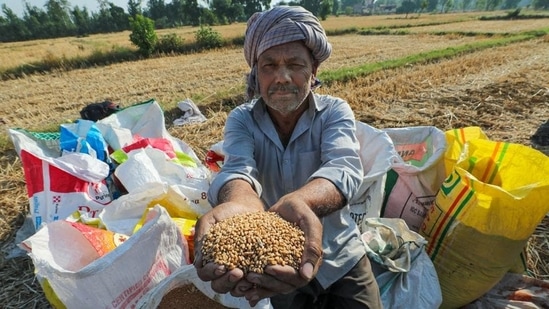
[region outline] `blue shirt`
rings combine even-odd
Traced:
[[[314,94],[310,97],[309,106],[298,121],[286,148],[282,145],[262,98],[239,106],[229,114],[225,127],[223,146],[225,161],[221,170],[212,181],[208,195],[210,205],[217,205],[218,192],[224,184],[233,179],[242,179],[249,182],[264,202],[267,208],[276,203],[280,197],[298,189],[309,181],[315,178],[324,178],[331,181],[349,201],[359,189],[363,178],[363,170],[359,155],[359,143],[355,134],[355,125],[354,114],[346,101],[330,96]],[[357,226],[350,216],[349,204],[342,209],[322,218],[323,230],[323,260],[316,278],[325,289],[345,274],[363,257],[366,251]]]

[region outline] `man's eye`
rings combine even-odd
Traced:
[[[293,63],[288,66],[293,69],[298,69],[304,67],[304,65],[300,63]]]

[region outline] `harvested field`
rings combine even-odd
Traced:
[[[549,35],[536,39],[487,49],[421,65],[410,65],[390,70],[384,70],[344,83],[337,82],[321,87],[318,92],[338,96],[348,100],[354,110],[357,119],[379,128],[432,125],[444,130],[467,126],[480,126],[490,139],[530,145],[530,137],[543,122],[549,119]],[[79,118],[78,111],[88,103],[110,98],[123,106],[154,98],[165,108],[169,132],[191,145],[199,157],[203,157],[210,146],[221,139],[223,125],[229,109],[243,98],[234,94],[243,90],[243,79],[248,70],[240,47],[192,55],[168,57],[66,72],[56,72],[0,82],[0,123],[3,128],[3,138],[8,127],[20,127],[31,129],[53,128],[60,123]],[[372,36],[349,35],[329,37],[335,49],[332,57],[320,67],[320,71],[354,67],[366,63],[392,59],[487,39],[483,36],[431,35],[432,31],[473,31],[506,33],[544,28],[533,22],[531,28],[522,21],[512,21],[472,21],[425,27],[409,27],[410,32],[421,34]],[[2,252],[9,249],[28,207],[24,178],[20,162],[12,149],[6,149],[0,158],[0,237]],[[34,276],[32,263],[28,257],[5,260],[0,257],[0,304],[5,308],[50,308]],[[530,239],[528,267],[534,277],[549,281],[549,233],[549,221],[547,216]],[[171,120],[180,116],[176,103],[190,96],[209,120],[203,123],[178,127],[171,126]],[[404,20],[384,17],[383,21],[416,23],[416,19]],[[460,19],[472,18],[468,15]]]
[[[0,104],[0,118],[9,127],[31,127],[36,125],[43,126],[46,120],[52,125],[78,117],[77,111],[87,103],[110,98],[125,106],[152,98],[167,106],[172,106],[180,100],[190,97],[198,97],[197,104],[207,103],[229,89],[240,88],[244,86],[244,78],[248,70],[241,48],[234,48],[189,55],[160,58],[134,62],[130,65],[124,63],[90,69],[86,69],[32,76],[22,79],[4,81],[0,83],[0,100],[11,104]],[[416,53],[445,48],[477,41],[484,38],[460,36],[438,36],[421,34],[405,36],[376,36],[354,35],[334,36],[330,38],[334,49],[333,56],[321,66],[321,70],[348,68],[361,64],[393,59]],[[36,118],[42,119],[41,123],[36,123]],[[48,109],[42,107],[47,103]]]
[[[118,33],[108,34],[99,34],[77,38],[61,38],[45,40],[37,40],[28,42],[2,43],[0,47],[0,70],[47,59],[53,57],[68,57],[86,56],[98,51],[108,51],[114,48],[135,48],[129,40],[130,30]],[[350,27],[362,28],[383,27],[402,27],[418,25],[444,24],[475,19],[479,17],[479,12],[473,13],[445,14],[425,14],[404,19],[404,16],[380,15],[364,17],[342,16],[329,18],[322,22],[327,31],[342,29],[346,29]],[[247,23],[236,23],[229,25],[215,26],[211,28],[222,34],[224,38],[242,37]],[[162,29],[157,32],[158,36],[175,33],[187,42],[193,42],[195,39],[194,35],[199,27],[182,27],[174,29]],[[490,16],[499,12],[484,12],[481,16]]]
[[[412,33],[421,33],[444,32],[459,32],[482,33],[504,34],[505,33],[516,33],[547,28],[549,23],[549,19],[545,18],[541,19],[508,20],[499,20],[483,21],[479,20],[458,22],[449,24],[415,27],[408,29]]]

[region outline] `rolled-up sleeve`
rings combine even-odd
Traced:
[[[253,132],[249,129],[250,121],[253,121],[248,109],[244,108],[238,108],[230,112],[225,125],[223,146],[223,150],[225,157],[225,162],[220,172],[215,176],[210,185],[208,193],[208,199],[211,205],[215,206],[219,203],[218,198],[220,189],[228,182],[235,179],[242,179],[250,183],[250,184],[260,197],[262,190],[261,184],[257,180],[258,171],[254,157],[254,149]]]
[[[320,125],[322,126],[321,149],[321,160],[322,164],[319,169],[312,174],[310,178],[324,178],[331,181],[341,192],[348,201],[356,194],[362,184],[363,176],[363,169],[359,154],[360,146],[356,136],[356,129],[354,115],[349,105],[343,100],[331,97],[323,98],[337,101],[335,103],[326,105],[328,110],[322,112],[324,118]]]

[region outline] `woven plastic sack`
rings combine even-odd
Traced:
[[[472,126],[474,127],[467,127],[451,129],[444,132],[447,144],[447,148],[444,155],[445,165],[446,174],[447,176],[451,174],[455,165],[460,158],[463,151],[464,146],[467,141],[477,139],[481,139],[488,140],[488,138],[481,128]]]
[[[547,199],[549,192],[549,158],[539,151],[523,145],[478,139],[474,139],[465,143],[463,152],[452,173],[444,182],[436,198],[435,204],[427,215],[420,232],[428,241],[427,252],[433,261],[439,277],[443,298],[442,308],[455,308],[468,304],[490,290],[515,264],[517,259],[534,230],[549,210]]]
[[[356,195],[351,199],[349,203],[351,211],[350,214],[360,229],[365,218],[376,218],[380,217],[381,209],[383,202],[383,198],[386,176],[398,156],[390,138],[386,133],[367,124],[356,121],[357,137],[360,144],[360,150],[359,154],[364,170],[364,177],[360,188]]]
[[[103,248],[104,238],[93,239],[89,234],[87,239],[83,236],[78,237],[75,233],[68,233],[63,221],[58,221],[47,225],[20,245],[29,252],[35,266],[36,275],[44,290],[47,298],[57,308],[134,308],[136,304],[146,293],[189,261],[185,241],[178,227],[172,220],[164,208],[157,206],[149,214],[144,226],[111,251],[107,252],[99,252],[98,248]]]
[[[478,139],[490,140],[480,127],[474,126],[468,127],[456,128],[445,131],[445,135],[447,142],[447,149],[445,153],[445,167],[447,174],[447,176],[451,174],[456,164],[463,153],[464,146],[467,141]],[[525,273],[527,270],[527,249],[526,246],[517,258],[515,265],[510,271],[518,273]]]
[[[446,147],[445,133],[433,126],[416,126],[418,127],[395,128],[384,129],[392,140],[395,149],[399,155],[388,172],[385,187],[385,194],[381,213],[381,217],[394,218],[402,218],[412,231],[418,231],[428,211],[434,202],[435,196],[446,176],[444,165],[444,155]]]
[[[20,129],[9,129],[9,133],[18,154],[21,159],[29,202],[29,212],[32,218],[34,228],[37,229],[44,224],[65,218],[77,211],[85,213],[91,217],[96,217],[103,208],[111,202],[112,198],[111,191],[106,179],[111,171],[108,164],[88,154],[76,152],[62,154],[60,147],[60,133],[33,132]]]

